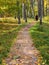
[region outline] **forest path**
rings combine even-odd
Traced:
[[[33,42],[29,34],[29,28],[33,26],[35,24],[33,23],[34,24],[29,24],[27,25],[19,31],[17,38],[14,44],[11,48],[9,55],[8,59],[7,57],[6,60],[6,64],[9,65],[38,65],[38,56],[39,52],[35,47]]]

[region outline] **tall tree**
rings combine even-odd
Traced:
[[[25,1],[23,0],[22,1],[22,15],[26,23],[27,21],[27,9],[26,5],[26,0]]]
[[[30,4],[32,13],[33,18],[35,16],[34,11],[34,0],[30,0]]]
[[[42,10],[43,12],[42,7],[42,3],[43,1],[42,0],[38,0],[38,15],[40,19],[40,25],[42,25]]]
[[[19,5],[20,5],[19,1],[17,0],[17,12],[18,24],[20,24],[21,23],[20,18],[20,10],[18,9],[20,9]]]
[[[44,0],[42,0],[42,10],[43,18],[45,14],[44,13]]]
[[[42,4],[42,0],[40,0],[40,25],[42,25],[42,6],[43,8]]]
[[[38,17],[40,17],[40,0],[38,0]]]

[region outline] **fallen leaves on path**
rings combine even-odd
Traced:
[[[39,52],[35,47],[33,42],[32,41],[32,40],[29,34],[29,29],[32,25],[33,24],[29,24],[23,28],[22,29],[18,34],[18,35],[17,39],[15,43],[12,47],[9,54],[9,58],[4,59],[6,60],[6,64],[9,65],[41,65],[39,64],[40,60],[38,58]],[[33,46],[32,47],[32,45],[33,45]],[[3,63],[4,63],[4,62],[3,61]]]

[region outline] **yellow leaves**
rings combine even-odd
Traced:
[[[2,61],[2,65],[9,65],[7,64],[6,63],[6,62],[3,58]]]
[[[47,2],[47,0],[44,1],[44,6],[46,6]]]
[[[42,64],[44,65],[46,63],[43,62]]]
[[[37,64],[40,65],[40,63]]]
[[[45,16],[47,17],[44,17],[44,20],[48,22],[49,20],[49,16]]]
[[[20,64],[15,64],[18,65]]]
[[[41,65],[42,61],[42,57],[43,58],[41,55],[38,59],[38,65]]]
[[[15,64],[18,65],[24,65],[21,63],[19,64]]]
[[[38,59],[38,62],[40,62],[40,59]]]
[[[39,57],[38,60],[39,63],[42,59],[42,57]]]
[[[26,0],[22,0],[23,3],[26,3]]]
[[[7,65],[9,64],[3,63],[1,64],[3,65]]]
[[[5,60],[3,58],[2,62],[5,63]]]
[[[2,46],[0,46],[0,52],[5,48]]]

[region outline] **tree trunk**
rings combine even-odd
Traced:
[[[26,4],[24,4],[24,17],[26,23],[27,21],[27,15]]]
[[[46,5],[46,17],[47,15],[47,3]]]
[[[42,6],[43,8],[42,4],[42,0],[40,0],[40,25],[42,25]]]
[[[24,20],[24,3],[22,3],[22,16]]]
[[[33,18],[35,16],[34,9],[34,0],[30,0],[30,2],[32,13]]]
[[[40,19],[40,0],[38,0],[38,16]]]
[[[19,5],[19,1],[17,1],[17,8],[18,6],[17,12],[18,24],[20,24],[21,23],[20,18],[20,14]]]
[[[42,7],[42,0],[38,0],[38,16],[40,19],[40,25],[42,25],[42,12],[43,14],[42,10],[43,12]]]
[[[27,16],[26,5],[25,3],[22,3],[22,16],[25,21],[26,23],[27,21]]]
[[[20,18],[20,12],[18,10],[18,24],[20,24],[21,23]]]
[[[44,0],[42,0],[42,10],[43,18],[45,14],[44,13]]]

